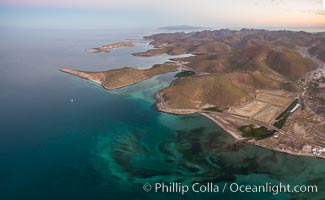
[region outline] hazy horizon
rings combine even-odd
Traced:
[[[183,0],[174,1],[168,0],[163,1],[157,0],[139,0],[135,1],[127,0],[113,0],[109,1],[99,0],[81,0],[77,1],[67,0],[55,0],[57,1],[45,0],[41,1],[37,0],[2,0],[0,3],[0,27],[7,27],[52,28],[130,28],[143,27],[150,28],[175,25],[189,25],[213,28],[241,28],[246,27],[250,28],[283,27],[325,27],[325,13],[322,0],[249,0],[245,1],[227,0],[212,1],[206,0],[191,0],[187,1]]]

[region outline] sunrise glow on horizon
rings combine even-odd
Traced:
[[[230,27],[243,26],[252,27],[275,26],[325,26],[325,6],[323,0],[249,0],[245,1],[235,0],[230,1],[226,0],[213,1],[209,0],[167,0],[163,1],[159,0],[112,0],[108,1],[100,0],[81,0],[77,1],[67,0],[23,0],[2,0],[0,3],[0,25],[15,26],[50,27],[123,27],[150,27],[166,25],[186,24],[213,27]]]

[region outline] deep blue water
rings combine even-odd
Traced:
[[[106,54],[92,54],[84,51],[89,48],[127,39],[138,39],[155,31],[152,30],[56,30],[0,29],[0,176],[0,199],[142,199],[272,199],[301,198],[305,196],[309,199],[320,199],[324,196],[325,172],[323,160],[283,154],[248,145],[232,145],[232,138],[209,120],[198,115],[182,116],[171,115],[158,112],[153,108],[153,93],[168,85],[173,78],[173,74],[162,75],[132,86],[114,91],[108,91],[93,83],[58,71],[59,67],[66,67],[92,71],[112,69],[123,66],[146,67],[167,61],[169,57],[165,55],[145,58],[131,56],[132,53],[146,50],[151,47],[142,42],[131,48],[120,48]],[[203,182],[212,181],[221,185],[227,182],[254,184],[269,182],[276,183],[280,181],[292,184],[317,184],[319,192],[314,194],[304,194],[298,197],[291,194],[282,194],[274,195],[269,193],[251,194],[229,193],[219,194],[187,194],[183,196],[179,194],[144,192],[141,184],[160,182],[182,181],[185,185],[197,181]]]

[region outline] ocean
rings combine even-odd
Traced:
[[[132,53],[148,50],[152,48],[144,42],[137,43],[135,47],[123,47],[104,54],[94,54],[86,52],[87,49],[110,43],[132,39],[139,40],[144,36],[157,32],[157,30],[116,30],[70,30],[7,28],[0,28],[0,35],[0,162],[0,200],[25,199],[89,199],[104,200],[142,199],[269,199],[310,199],[321,200],[325,195],[325,173],[324,160],[280,153],[245,144],[233,144],[233,138],[210,120],[197,114],[180,116],[157,112],[154,107],[154,93],[167,86],[173,79],[175,73],[165,74],[122,89],[109,91],[92,82],[60,72],[59,67],[93,71],[107,70],[126,66],[137,67],[147,67],[167,61],[172,56],[164,55],[147,58],[131,56]],[[216,192],[189,192],[182,194],[178,192],[144,191],[143,185],[162,183],[168,184],[173,182],[188,186],[194,183],[202,184],[213,183],[222,189],[225,184],[235,183],[239,185],[285,184],[296,185],[317,185],[318,192],[301,193],[243,192],[220,191]]]

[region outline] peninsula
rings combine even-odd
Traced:
[[[161,54],[175,55],[192,54],[192,56],[172,59],[173,62],[166,63],[144,70],[132,68],[124,68],[103,72],[83,72],[74,70],[62,69],[62,71],[95,81],[99,83],[108,89],[114,89],[136,83],[156,75],[169,72],[179,68],[189,70],[179,74],[169,87],[163,89],[156,94],[156,108],[161,111],[176,114],[184,114],[199,113],[215,122],[238,141],[260,146],[269,149],[299,155],[313,156],[325,158],[325,51],[325,35],[321,33],[314,33],[286,31],[272,31],[252,29],[243,29],[239,31],[223,29],[212,31],[203,31],[187,33],[181,32],[156,34],[145,37],[155,47],[149,51],[132,54],[136,56],[153,56]]]
[[[150,78],[157,75],[164,74],[170,72],[175,71],[179,68],[175,63],[169,62],[165,62],[167,63],[154,65],[152,68],[146,69],[142,69],[127,67],[101,72],[89,72],[70,69],[61,68],[60,71],[74,75],[83,78],[93,81],[99,84],[106,89],[113,90],[111,89],[116,89],[135,84],[142,81]]]
[[[111,51],[113,49],[125,46],[130,47],[134,46],[136,44],[132,42],[118,42],[116,43],[108,44],[100,47],[96,47],[89,50],[90,52],[95,53],[103,53]]]

